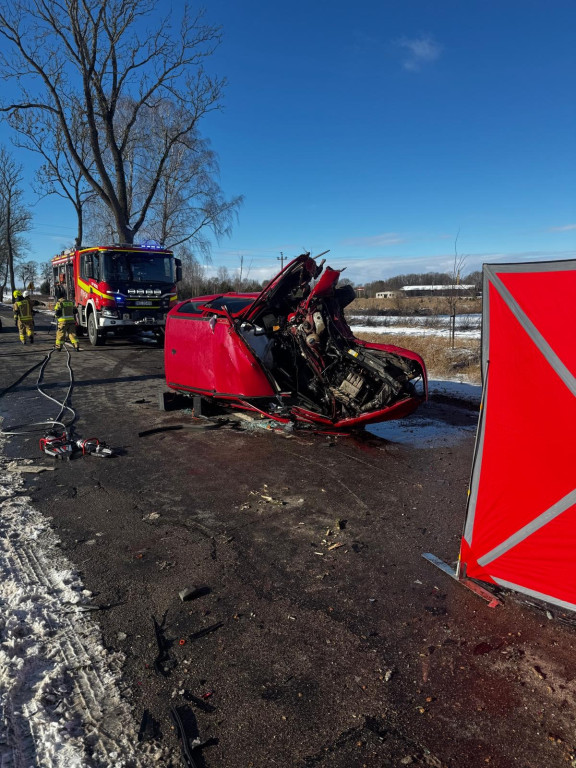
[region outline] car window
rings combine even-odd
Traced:
[[[208,309],[221,310],[225,305],[229,313],[234,314],[240,311],[254,302],[254,298],[250,297],[231,297],[222,296],[204,305]]]
[[[177,312],[187,314],[202,314],[202,310],[198,309],[198,303],[191,301],[187,301],[178,308]]]

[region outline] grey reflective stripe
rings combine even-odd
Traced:
[[[568,509],[572,507],[576,502],[576,488],[548,509],[489,552],[478,559],[479,565],[485,566],[499,557]]]
[[[492,275],[499,273],[516,273],[521,274],[526,273],[568,271],[576,269],[576,260],[572,259],[558,260],[525,262],[515,263],[484,263],[483,268]]]
[[[482,392],[481,409],[477,432],[467,508],[463,537],[471,547],[473,532],[480,479],[484,446],[486,410],[488,383],[489,355],[489,331],[490,323],[489,300],[489,286],[493,273],[490,265],[483,264],[483,296],[481,342],[482,357],[481,361],[482,381],[483,388]]]
[[[489,358],[490,320],[490,301],[489,303],[490,293],[489,289],[490,283],[490,279],[494,276],[488,264],[483,264],[483,283],[482,306],[481,350],[481,368],[483,383],[486,380],[487,368]]]
[[[576,396],[576,379],[564,364],[532,322],[522,310],[512,295],[497,276],[495,274],[492,278],[493,283],[511,311],[548,362],[570,391]]]
[[[482,464],[482,457],[484,445],[487,394],[488,390],[488,379],[485,377],[482,395],[481,406],[481,410],[477,432],[474,454],[474,460],[469,490],[468,505],[465,526],[463,537],[471,547],[472,543],[472,538],[478,494]]]
[[[492,576],[494,582],[503,587],[523,593],[535,598],[543,600],[559,607],[572,610],[576,610],[576,605],[556,598],[552,596],[533,590],[527,588]]]

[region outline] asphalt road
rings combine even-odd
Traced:
[[[167,748],[166,766],[183,765],[169,709],[180,706],[190,731],[209,743],[195,754],[196,764],[210,768],[432,766],[436,768],[550,768],[576,766],[574,628],[569,619],[507,595],[495,610],[421,557],[429,551],[451,564],[457,559],[473,448],[473,432],[468,428],[430,448],[366,435],[333,439],[300,431],[290,436],[261,429],[243,429],[235,421],[209,431],[188,428],[195,421],[189,410],[159,411],[156,396],[163,383],[163,351],[141,341],[117,340],[102,348],[72,352],[76,435],[103,439],[120,453],[114,459],[78,458],[35,477],[27,485],[36,507],[51,519],[67,556],[75,564],[101,610],[93,611],[107,647],[125,654],[125,679],[136,722],[144,715]],[[35,347],[20,346],[6,310],[1,312],[5,330],[0,334],[0,391],[42,358],[54,339],[41,317]],[[0,399],[4,426],[54,417],[58,409],[36,393],[34,373]],[[476,412],[447,401],[427,403],[418,413],[437,424],[472,427]],[[46,390],[58,399],[67,393],[66,353],[54,353],[46,372]],[[10,453],[51,465],[53,460],[39,453],[37,436],[11,438]],[[181,424],[186,428],[139,436],[140,431]],[[201,587],[197,598],[182,602],[180,590]],[[166,658],[160,659],[153,618],[158,622]]]

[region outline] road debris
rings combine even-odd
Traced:
[[[178,593],[179,597],[182,602],[190,601],[210,593],[210,588],[207,586],[197,586],[195,587],[185,588]]]
[[[193,641],[201,638],[210,633],[214,632],[223,626],[223,622],[219,622],[215,624],[200,630],[193,634],[189,635],[190,640]]]
[[[45,466],[23,465],[19,465],[16,461],[12,461],[7,464],[6,468],[9,472],[26,473],[40,473],[46,471],[54,471],[56,467],[52,466]]]
[[[176,661],[169,652],[169,644],[164,635],[164,631],[167,614],[164,614],[162,621],[160,625],[154,616],[152,617],[158,649],[158,654],[154,662],[154,669],[161,675],[165,677],[169,676],[178,663]]]
[[[138,742],[147,741],[156,741],[160,736],[160,730],[159,725],[155,719],[151,715],[148,709],[144,709],[142,718],[138,734]]]
[[[182,694],[184,699],[191,702],[195,705],[201,710],[205,712],[210,713],[216,711],[216,707],[201,698],[197,697],[187,690],[184,690]]]
[[[177,734],[180,742],[183,760],[185,765],[189,768],[198,768],[198,764],[194,759],[192,752],[203,745],[197,737],[192,738],[188,735],[183,718],[189,719],[189,711],[187,707],[171,707],[170,712],[171,716],[176,728]]]

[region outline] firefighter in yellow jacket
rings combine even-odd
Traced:
[[[13,306],[13,313],[18,329],[21,344],[26,344],[26,341],[33,345],[34,341],[34,332],[33,309],[33,305],[28,295],[23,295],[21,291],[15,290],[13,294],[14,301]]]
[[[64,296],[60,296],[57,301],[54,307],[54,312],[57,319],[57,329],[55,347],[58,351],[61,349],[67,336],[70,341],[76,350],[80,349],[76,334],[76,326],[74,312],[74,302],[68,299]]]

